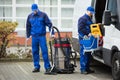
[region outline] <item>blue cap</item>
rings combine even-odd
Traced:
[[[31,8],[33,12],[34,11],[39,9],[38,8],[37,4],[32,4]]]
[[[90,11],[93,15],[95,13],[94,8],[90,6],[87,8],[87,11]]]

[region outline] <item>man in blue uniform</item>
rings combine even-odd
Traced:
[[[94,8],[90,6],[90,7],[87,8],[87,12],[81,17],[79,18],[78,22],[78,26],[79,40],[79,44],[80,42],[83,38],[85,36],[89,36],[90,34],[90,25],[94,22],[92,22],[91,18],[94,13]],[[93,71],[89,68],[89,65],[91,54],[84,54],[83,50],[84,51],[83,45],[81,43],[80,45],[80,63],[81,69],[80,67],[81,73],[82,74],[86,74],[95,72]]]
[[[40,67],[39,60],[40,60],[39,53],[39,45],[40,47],[42,52],[42,56],[44,61],[44,67],[46,71],[45,73],[48,73],[49,72],[51,67],[50,64],[48,54],[48,50],[46,42],[46,26],[50,27],[49,28],[49,32],[51,30],[52,24],[46,13],[43,12],[38,9],[38,5],[36,4],[32,4],[31,9],[32,9],[32,13],[28,15],[27,21],[26,24],[26,30],[27,38],[28,40],[31,36],[32,38],[32,51],[34,66],[34,70],[31,72],[38,72],[40,71]]]

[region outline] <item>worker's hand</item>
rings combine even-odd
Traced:
[[[100,36],[98,35],[94,35],[95,38],[98,38]]]
[[[30,38],[26,38],[26,41],[30,40],[28,39]]]
[[[54,40],[55,36],[56,35],[51,35],[50,37],[50,41]]]
[[[54,36],[56,35],[51,35],[52,38],[56,37]]]
[[[92,36],[91,32],[90,34],[89,32],[88,36]]]
[[[31,36],[28,38],[26,38],[26,42],[27,41],[31,38]]]

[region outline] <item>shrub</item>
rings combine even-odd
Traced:
[[[6,49],[9,45],[10,47],[10,41],[14,39],[16,39],[14,38],[16,37],[11,34],[15,31],[16,26],[17,28],[18,23],[16,22],[4,21],[0,21],[0,58],[3,57],[7,56],[6,55]]]

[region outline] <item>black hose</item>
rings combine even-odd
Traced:
[[[66,55],[61,44],[62,44],[60,33],[58,29],[54,26],[52,27],[53,31],[55,29],[57,31],[58,35],[58,39],[60,44],[60,48],[64,56],[66,56]]]
[[[52,47],[52,41],[49,41],[50,50],[51,58],[52,66],[54,63],[53,62],[53,58]]]

